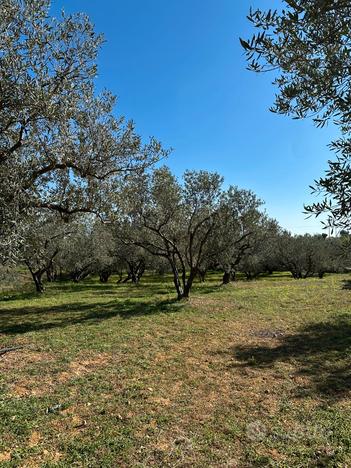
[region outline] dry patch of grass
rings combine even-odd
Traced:
[[[190,301],[180,304],[173,302],[173,292],[169,283],[147,277],[139,287],[112,284],[101,285],[91,279],[79,285],[53,284],[45,296],[38,298],[19,294],[0,303],[0,340],[4,345],[26,343],[27,347],[0,357],[0,462],[6,466],[173,466],[251,467],[256,466],[351,466],[350,452],[351,426],[349,373],[351,344],[350,291],[343,289],[344,276],[331,276],[323,280],[294,281],[280,278],[238,283],[224,287],[217,286],[217,277],[210,277],[207,283],[197,286]]]

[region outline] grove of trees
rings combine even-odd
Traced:
[[[219,174],[202,171],[186,171],[181,180],[177,179],[166,166],[154,170],[132,175],[126,178],[118,193],[118,213],[106,224],[89,214],[76,214],[69,224],[55,213],[47,212],[39,217],[33,217],[26,234],[26,238],[19,251],[20,258],[31,274],[37,291],[42,293],[44,289],[43,279],[50,281],[63,278],[78,282],[90,275],[98,275],[101,282],[108,282],[112,274],[118,275],[117,283],[130,281],[136,285],[146,270],[171,274],[178,299],[188,298],[194,281],[205,281],[208,270],[221,272],[223,284],[235,281],[239,273],[249,280],[278,271],[289,271],[294,279],[300,279],[314,276],[321,278],[328,272],[340,272],[347,269],[350,237],[345,231],[340,237],[328,237],[324,235],[292,235],[284,230],[262,210],[262,203],[253,192],[235,187],[223,188],[223,179]]]
[[[335,238],[317,235],[294,236],[284,231],[263,209],[263,203],[252,191],[234,186],[224,187],[222,176],[215,172],[187,170],[179,180],[166,166],[155,165],[170,153],[154,137],[145,143],[135,131],[134,124],[115,114],[115,97],[108,91],[96,93],[97,55],[103,40],[84,14],[63,15],[60,19],[49,17],[50,0],[3,0],[0,18],[0,260],[2,264],[26,266],[39,293],[44,292],[44,282],[67,277],[77,283],[92,273],[98,275],[101,282],[107,282],[112,274],[117,274],[120,282],[138,283],[147,269],[172,275],[177,299],[188,298],[195,280],[205,281],[208,270],[220,271],[224,285],[235,280],[239,271],[249,280],[274,271],[289,271],[297,279],[343,270],[347,266],[348,234]],[[349,103],[349,44],[348,40],[350,7],[343,1],[324,1],[316,9],[316,1],[289,1],[286,12],[251,11],[249,18],[261,32],[249,41],[242,41],[252,70],[261,71],[271,68],[282,72],[275,81],[279,89],[275,110],[301,118],[313,114],[316,124],[321,126],[331,117],[340,127],[344,137],[331,145],[341,154],[337,163],[331,163],[330,173],[317,184],[336,200],[336,207],[327,200],[310,208],[318,213],[328,208],[337,223],[345,224],[349,208]]]

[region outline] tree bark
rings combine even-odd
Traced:
[[[31,274],[33,281],[35,285],[36,291],[41,294],[42,293],[44,292],[44,288],[42,280],[42,276],[46,270],[44,269],[40,269],[36,271],[33,270],[29,263],[30,262],[25,262]]]
[[[205,282],[206,272],[207,271],[199,270],[198,271],[198,276],[201,283]]]
[[[189,275],[188,279],[186,280],[186,284],[184,285],[183,294],[182,298],[188,298],[189,296],[192,285],[197,273],[197,270],[195,269],[191,269]]]
[[[176,289],[177,295],[177,299],[180,300],[183,298],[184,290],[181,284],[180,278],[179,277],[179,273],[176,265],[170,260],[169,259],[173,274],[173,281]]]
[[[73,282],[77,283],[81,281],[81,280],[85,278],[89,275],[89,271],[77,271],[72,274],[72,278]]]
[[[104,270],[99,273],[99,279],[101,283],[107,283],[111,275],[111,271],[109,270]]]
[[[31,272],[32,277],[35,284],[36,290],[39,293],[43,293],[44,291],[44,286],[42,280],[42,276],[44,272],[43,272],[39,270],[39,271],[36,272],[32,271]]]
[[[57,276],[56,272],[54,270],[53,266],[49,266],[46,272],[47,280],[48,282],[52,282],[56,280]]]
[[[223,279],[222,280],[223,284],[229,284],[230,282],[231,276],[230,272],[225,271],[223,275]]]

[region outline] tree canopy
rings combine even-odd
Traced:
[[[96,34],[87,16],[83,14],[65,15],[58,19],[49,16],[50,0],[35,0],[28,2],[17,0],[5,0],[1,2],[0,31],[0,243],[2,257],[6,259],[15,252],[22,235],[23,224],[27,214],[37,210],[57,211],[65,219],[77,212],[93,212],[102,217],[106,216],[110,195],[116,188],[119,178],[127,172],[142,169],[166,155],[159,142],[152,137],[145,145],[135,131],[133,122],[126,122],[123,117],[116,117],[114,113],[115,98],[108,90],[97,96],[95,89],[95,80],[97,73],[96,58],[103,40],[101,35]]]
[[[324,212],[328,214],[329,225],[348,226],[350,222],[349,216],[351,211],[351,170],[350,166],[351,148],[350,130],[351,126],[351,73],[351,3],[347,0],[285,0],[283,9],[279,11],[270,9],[266,11],[251,9],[248,16],[249,20],[258,31],[248,40],[241,39],[241,43],[245,50],[249,70],[257,72],[273,72],[275,78],[273,82],[278,91],[272,111],[290,116],[295,119],[312,118],[318,128],[331,121],[340,129],[340,138],[330,143],[330,148],[336,152],[336,161],[329,161],[329,169],[324,177],[317,180],[311,190],[324,196],[322,201],[306,207],[307,212],[314,213],[318,215]]]

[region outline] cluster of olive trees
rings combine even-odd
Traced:
[[[120,281],[138,283],[146,268],[171,272],[178,299],[188,297],[195,278],[203,281],[209,268],[222,271],[224,284],[234,280],[238,271],[244,272],[248,279],[277,270],[289,270],[296,279],[318,274],[321,278],[326,271],[338,271],[343,265],[338,255],[339,241],[318,236],[292,236],[282,231],[279,226],[262,211],[262,203],[253,192],[232,186],[224,190],[222,176],[205,171],[186,171],[180,181],[165,166],[152,171],[153,164],[168,153],[154,137],[145,144],[135,132],[133,124],[114,114],[115,98],[107,91],[98,95],[95,88],[96,59],[103,38],[96,34],[88,18],[83,14],[65,16],[58,19],[49,17],[50,0],[3,0],[1,4],[0,30],[0,262],[5,263],[11,260],[27,267],[39,292],[44,291],[43,277],[50,281],[65,276],[77,282],[92,274],[98,274],[101,282],[107,282],[112,273],[117,273]]]
[[[324,235],[311,235],[307,234],[294,236],[287,232],[281,231],[268,236],[260,245],[256,245],[254,249],[240,262],[239,267],[240,271],[244,273],[248,279],[252,279],[264,274],[270,274],[274,271],[289,271],[294,279],[300,279],[315,276],[322,278],[327,273],[341,272],[347,270],[348,264],[348,251],[342,238],[338,237],[328,237]]]
[[[248,280],[277,271],[290,271],[295,279],[313,276],[323,277],[326,272],[342,271],[347,262],[342,246],[348,237],[330,238],[319,235],[294,236],[284,230],[262,210],[262,203],[253,192],[235,187],[223,188],[223,179],[219,174],[202,171],[186,171],[179,181],[166,166],[153,170],[130,174],[115,194],[118,209],[109,223],[102,223],[89,214],[75,216],[70,223],[66,223],[55,213],[32,215],[20,250],[22,261],[28,268],[34,281],[37,291],[42,292],[44,275],[50,282],[57,277],[67,277],[77,283],[92,273],[98,275],[101,282],[107,282],[112,274],[118,274],[118,281],[138,283],[147,268],[152,270],[171,273],[178,299],[189,297],[195,278],[204,281],[208,269],[222,272],[224,284],[236,279],[236,272],[242,272]]]
[[[283,233],[277,240],[277,259],[280,269],[291,272],[292,276],[296,279],[306,278],[312,276],[317,276],[322,279],[326,272],[335,272],[342,271],[346,266],[346,260],[342,250],[341,238],[329,238],[323,235],[305,235],[293,236],[288,233]]]
[[[116,194],[119,209],[115,214],[113,221],[107,224],[98,223],[90,215],[78,216],[67,225],[56,214],[47,214],[33,217],[21,250],[22,260],[31,272],[38,291],[43,289],[41,278],[45,274],[51,280],[63,273],[74,281],[79,281],[91,273],[99,274],[101,282],[106,282],[113,272],[120,273],[120,281],[138,282],[147,266],[157,269],[165,269],[165,262],[172,274],[178,298],[188,297],[195,278],[199,276],[203,279],[209,268],[222,269],[225,279],[228,272],[233,276],[242,256],[252,248],[258,233],[269,220],[258,209],[261,203],[252,192],[231,187],[227,191],[222,188],[223,178],[216,173],[188,171],[184,174],[182,181],[178,181],[166,167],[157,170],[130,175]],[[127,274],[123,280],[123,270]]]
[[[2,0],[0,20],[0,79],[1,85],[0,108],[0,261],[18,260],[18,248],[25,239],[28,225],[35,214],[39,217],[45,212],[56,212],[66,220],[76,213],[94,213],[104,219],[108,216],[114,191],[122,174],[147,167],[166,154],[159,142],[152,138],[145,145],[135,132],[133,124],[114,114],[115,97],[106,91],[99,96],[94,89],[97,72],[96,60],[103,38],[95,33],[92,25],[87,17],[81,14],[52,18],[49,14],[50,0]]]
[[[34,282],[36,291],[40,293],[44,291],[44,277],[49,282],[59,279],[69,279],[76,283],[91,275],[98,275],[101,282],[106,283],[114,272],[119,275],[119,282],[125,282],[130,281],[137,284],[143,274],[148,263],[148,256],[139,246],[125,246],[114,233],[115,229],[109,224],[107,225],[97,221],[89,215],[79,216],[67,223],[63,222],[61,218],[54,213],[46,213],[40,216],[33,216],[27,226],[18,254],[22,264],[27,267]]]
[[[223,281],[228,282],[234,275],[243,256],[252,250],[257,238],[271,221],[259,209],[262,203],[253,192],[231,186],[227,190],[223,190],[223,178],[218,174],[205,171],[186,171],[180,182],[165,166],[152,172],[145,172],[137,177],[130,177],[126,182],[120,194],[121,198],[120,202],[121,212],[119,216],[117,235],[125,245],[139,246],[151,255],[167,262],[172,275],[178,299],[188,297],[196,276],[203,280],[208,269],[215,268],[223,271]]]

